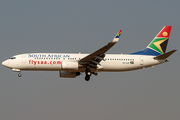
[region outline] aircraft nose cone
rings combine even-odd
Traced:
[[[7,61],[3,61],[2,64],[3,66],[7,67],[8,65],[8,61],[6,60]]]
[[[4,62],[3,60],[2,65],[5,66],[5,61]]]

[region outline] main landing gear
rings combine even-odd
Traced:
[[[91,74],[92,74],[89,68],[87,68],[85,72],[86,76],[85,77],[86,82],[87,81],[91,80],[90,79]]]

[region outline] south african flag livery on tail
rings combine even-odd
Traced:
[[[142,51],[136,52],[131,54],[147,55],[157,56],[165,53],[166,51],[166,49],[170,35],[171,30],[172,26],[165,26],[157,35],[147,47]]]

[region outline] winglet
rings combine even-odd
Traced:
[[[122,30],[119,30],[119,31],[114,38],[112,42],[116,42],[114,43],[118,42],[119,38],[121,34]]]
[[[119,38],[121,34],[122,30],[119,30],[119,31],[115,37],[115,38]]]

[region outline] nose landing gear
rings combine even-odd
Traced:
[[[18,74],[18,77],[21,77],[22,75],[20,71]]]

